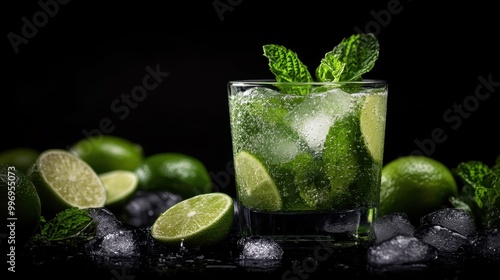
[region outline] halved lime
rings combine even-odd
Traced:
[[[381,163],[383,159],[384,141],[386,117],[387,99],[386,95],[378,94],[373,94],[371,95],[367,95],[361,110],[360,119],[360,126],[365,145],[373,158],[376,162]]]
[[[66,150],[51,149],[42,152],[28,172],[28,176],[32,181],[40,197],[42,208],[42,214],[46,216],[52,216],[63,210],[71,207],[86,208],[104,206],[106,201],[106,190],[98,176],[92,168],[83,160]]]
[[[106,188],[107,198],[105,206],[114,206],[122,204],[135,194],[138,186],[138,177],[135,172],[130,171],[126,170],[116,170],[100,174],[99,175],[99,179],[100,178],[105,188]]]
[[[151,228],[151,235],[154,239],[163,244],[177,246],[182,245],[187,246],[207,246],[216,244],[225,239],[228,235],[232,225],[234,213],[233,199],[228,195],[223,193],[216,192],[212,193],[202,194],[184,200],[176,204],[169,208],[156,219]]]
[[[282,209],[283,204],[277,187],[267,170],[259,160],[253,155],[245,151],[241,151],[235,155],[234,161],[235,175],[237,185],[238,197],[242,205],[256,210],[269,211],[277,211]]]

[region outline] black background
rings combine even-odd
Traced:
[[[114,128],[111,134],[127,138],[142,145],[146,155],[162,152],[182,152],[196,157],[205,163],[219,187],[226,187],[232,159],[226,88],[227,81],[238,79],[273,78],[262,55],[262,45],[271,43],[282,44],[295,51],[310,69],[315,69],[322,57],[344,38],[358,31],[375,33],[380,43],[380,56],[374,68],[365,78],[377,78],[389,81],[389,98],[384,162],[388,162],[400,156],[419,151],[454,168],[460,161],[479,160],[491,164],[500,153],[498,111],[500,82],[498,40],[499,28],[497,11],[492,2],[476,1],[472,3],[432,4],[409,0],[361,1],[261,1],[239,0],[175,1],[112,1],[73,1],[58,5],[58,10],[45,19],[38,16],[39,26],[24,43],[19,43],[17,54],[9,36],[23,36],[24,16],[32,24],[43,9],[37,1],[9,1],[2,5],[4,58],[1,106],[1,150],[25,145],[40,150],[51,148],[65,148],[90,133],[109,134],[100,128],[100,121],[109,117]],[[146,66],[170,73],[160,84],[125,114],[112,109],[113,102],[120,102],[122,94],[130,95],[134,87],[140,85],[147,74]],[[476,97],[476,88],[481,85],[479,77],[499,82],[488,90],[484,86]],[[457,106],[464,106],[464,116],[452,111],[446,119],[445,113]],[[441,139],[432,140],[434,130],[440,130],[444,133]],[[417,145],[419,141],[425,143],[425,149]]]

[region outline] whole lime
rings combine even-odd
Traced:
[[[158,153],[146,157],[135,171],[139,180],[138,189],[141,190],[169,191],[175,194],[179,194],[184,199],[200,194],[212,192],[212,186],[211,179],[204,164],[198,159],[188,155],[180,153]]]
[[[70,151],[85,161],[99,174],[115,170],[121,170],[134,171],[143,160],[143,149],[141,145],[121,137],[109,135],[98,135],[87,138],[84,138],[73,144]]]
[[[0,152],[0,164],[3,164],[15,166],[17,170],[21,171],[26,173],[31,166],[36,160],[40,153],[38,150],[32,148],[24,147],[17,147],[15,148],[11,148]]]
[[[383,215],[395,212],[402,212],[406,213],[411,221],[418,221],[424,215],[449,205],[449,197],[457,195],[458,191],[457,185],[451,170],[442,163],[429,157],[425,156],[408,155],[396,159],[386,164],[382,169],[380,201],[378,211],[379,215]]]
[[[20,172],[17,168],[11,165],[0,164],[0,192],[1,190],[0,200],[2,209],[0,218],[7,224],[0,229],[1,234],[7,236],[7,243],[16,246],[23,246],[35,232],[40,221],[41,213],[41,202],[35,187],[33,183],[24,172]]]

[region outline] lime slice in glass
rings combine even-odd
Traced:
[[[225,239],[228,235],[232,225],[234,213],[234,208],[233,199],[228,195],[223,193],[215,192],[213,193],[201,194],[181,201],[169,208],[156,219],[151,228],[151,236],[157,241],[166,245],[178,246],[182,245],[187,247],[192,246],[207,246],[216,244]]]
[[[121,205],[134,195],[137,189],[138,185],[138,177],[135,172],[130,171],[126,170],[117,170],[99,174],[99,176],[106,190],[107,198],[105,206],[114,206]]]
[[[376,162],[381,163],[383,159],[384,142],[386,115],[387,100],[386,95],[378,94],[371,95],[367,95],[361,110],[360,119],[360,127],[365,146],[370,153],[372,157]]]
[[[96,172],[83,160],[66,150],[50,149],[41,153],[32,167],[28,172],[29,177],[35,186],[40,197],[42,208],[42,214],[46,216],[52,216],[63,210],[73,207],[83,208],[100,207],[104,207],[106,200],[106,190]]]
[[[236,180],[238,193],[238,197],[242,205],[256,210],[269,211],[277,211],[282,209],[283,204],[277,187],[267,170],[259,160],[253,155],[245,151],[241,151],[235,156],[234,165],[236,173]]]

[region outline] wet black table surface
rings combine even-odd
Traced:
[[[380,267],[371,266],[367,262],[367,246],[353,246],[346,248],[325,247],[320,244],[304,248],[292,247],[284,247],[281,259],[254,260],[241,259],[236,236],[230,236],[227,241],[216,246],[201,248],[168,248],[156,243],[143,245],[139,254],[127,256],[99,256],[86,253],[74,247],[60,246],[37,246],[23,249],[16,257],[16,273],[9,273],[8,279],[15,279],[35,275],[39,277],[53,279],[69,279],[73,278],[84,279],[127,280],[140,279],[180,279],[197,277],[204,279],[338,279],[471,279],[488,272],[495,273],[495,264],[482,263],[465,258],[439,259],[431,263]]]
[[[226,239],[214,245],[202,247],[168,246],[161,244],[151,236],[149,223],[143,226],[133,225],[129,222],[119,222],[110,210],[97,208],[89,212],[98,223],[96,236],[89,240],[72,245],[50,245],[32,240],[16,251],[15,262],[15,273],[9,273],[8,279],[24,279],[33,275],[44,278],[59,279],[77,278],[82,279],[126,280],[145,279],[183,279],[189,277],[200,277],[204,279],[288,279],[293,280],[320,279],[472,279],[491,272],[494,276],[500,263],[496,250],[500,236],[498,229],[493,229],[488,235],[492,237],[480,243],[488,248],[489,255],[473,254],[470,246],[464,246],[453,251],[445,247],[453,248],[453,240],[446,241],[440,250],[433,246],[428,252],[423,242],[417,243],[413,236],[408,236],[399,243],[400,234],[393,237],[398,240],[395,247],[380,249],[378,245],[395,239],[375,233],[382,223],[376,222],[373,233],[379,238],[367,243],[339,247],[320,241],[279,243],[269,238],[261,237],[242,237],[236,220]],[[394,219],[390,219],[391,225],[398,222]],[[418,246],[407,246],[414,241]],[[394,232],[389,226],[388,233]],[[4,253],[4,258],[8,260],[8,256]]]

